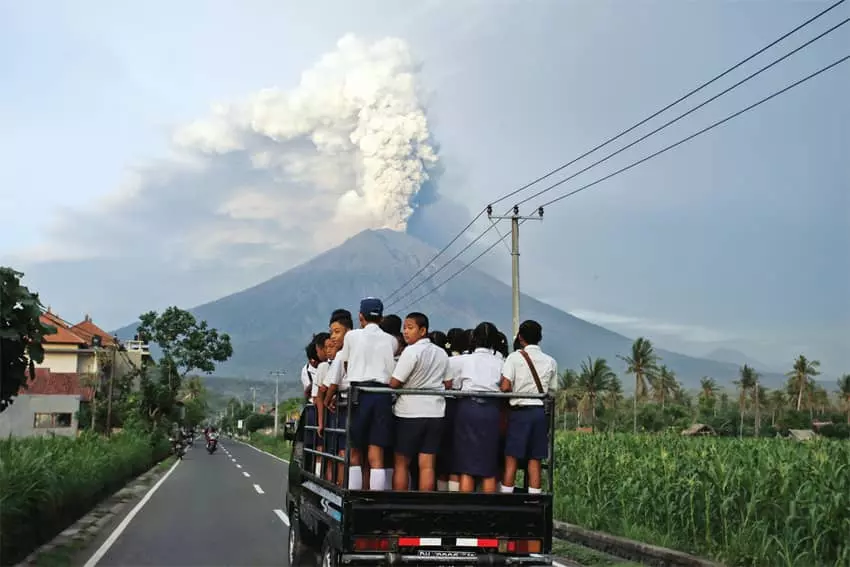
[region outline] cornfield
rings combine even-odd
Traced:
[[[850,442],[820,440],[804,444],[781,439],[758,439],[690,438],[678,436],[586,435],[560,434],[556,440],[555,517],[584,527],[691,552],[732,565],[763,566],[850,566]]]
[[[121,487],[130,479],[142,473],[167,454],[168,444],[153,443],[150,437],[123,433],[108,439],[92,435],[84,435],[79,438],[51,437],[0,440],[0,562],[4,565],[13,564],[90,510],[99,501]]]

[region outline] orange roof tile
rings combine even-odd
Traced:
[[[66,326],[56,321],[48,312],[41,315],[40,319],[42,323],[56,328],[56,333],[44,336],[44,342],[54,344],[64,344],[85,345],[87,341],[72,331]]]
[[[87,316],[85,320],[71,327],[72,332],[85,339],[88,344],[90,344],[94,335],[100,335],[103,346],[111,346],[115,344],[114,338],[94,323]]]
[[[27,388],[21,388],[18,395],[79,395],[82,401],[90,401],[92,394],[92,388],[83,386],[78,373],[52,373],[49,368],[37,368],[35,371],[35,378],[28,381]]]

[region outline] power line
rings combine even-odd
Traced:
[[[542,207],[546,207],[622,173],[687,142],[777,97],[835,67],[850,60],[850,55],[847,55],[785,87],[734,113],[662,149],[631,164],[582,187],[544,203]],[[446,279],[407,305],[413,305],[432,294],[458,276],[499,244],[508,234],[497,240],[481,253]]]
[[[567,177],[519,201],[517,205],[523,204],[544,194],[618,155],[714,101],[749,81],[793,55],[804,49],[850,22],[850,18],[847,18],[801,45],[757,70],[736,83],[642,136],[629,144],[609,154]],[[401,302],[445,269],[454,261],[485,236],[489,231],[494,229],[494,225],[490,225],[464,248],[427,277],[418,282],[415,286],[399,297],[387,303],[387,307]],[[436,259],[436,255],[430,262],[425,264],[417,273],[390,296],[391,297],[411,282],[414,278],[425,270]],[[452,242],[456,241],[464,233],[462,232],[454,238]],[[473,221],[477,220],[478,216]]]
[[[519,201],[516,205],[521,205],[544,194],[596,166],[619,154],[689,115],[747,82],[781,62],[816,42],[850,22],[850,18],[847,18],[803,44],[759,69],[726,89],[720,92],[684,113],[672,119],[654,130],[649,132],[636,140],[573,174]]]
[[[845,0],[839,0],[833,4],[755,52],[704,83],[693,89],[649,116],[611,138],[589,150],[574,159],[543,175],[517,189],[506,194],[489,204],[496,204],[509,198],[519,193],[541,181],[559,172],[587,156],[617,140],[710,85],[717,81],[815,21],[845,2]],[[384,300],[389,300],[414,280],[450,248],[484,213],[486,209],[482,209],[459,233],[416,272],[402,284],[388,295]]]

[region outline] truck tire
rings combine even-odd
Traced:
[[[298,567],[303,564],[304,559],[307,555],[308,549],[304,542],[302,532],[300,519],[297,510],[293,509],[290,515],[290,523],[288,535],[288,565],[291,567]]]
[[[338,550],[334,546],[331,540],[331,535],[329,532],[325,537],[322,546],[320,560],[320,567],[339,567],[340,563],[340,555]]]

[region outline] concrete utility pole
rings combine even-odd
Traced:
[[[512,244],[511,248],[512,264],[512,291],[513,299],[512,303],[513,333],[513,339],[517,336],[520,323],[520,293],[519,246],[519,229],[520,221],[537,220],[542,220],[543,216],[543,208],[539,207],[537,211],[537,216],[532,216],[522,217],[519,213],[519,207],[515,205],[513,208],[513,214],[509,216],[492,216],[492,205],[488,205],[487,210],[488,217],[491,221],[507,220],[511,220],[511,228]]]
[[[252,413],[256,413],[256,387],[250,387],[249,389],[251,390],[252,394]]]
[[[273,371],[268,374],[275,376],[275,402],[274,409],[275,407],[274,420],[274,435],[277,436],[279,432],[279,378],[287,373],[282,370],[278,371]]]
[[[106,422],[106,433],[108,437],[111,436],[111,418],[112,412],[113,390],[113,385],[115,373],[115,368],[117,360],[117,356],[118,345],[117,343],[112,346],[112,360],[110,368],[110,377],[108,387],[107,415]]]

